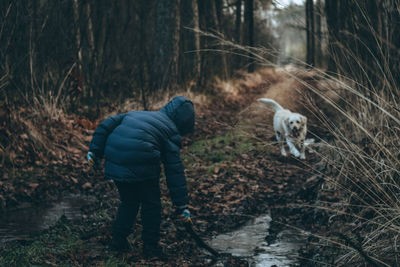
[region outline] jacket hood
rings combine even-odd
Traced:
[[[194,131],[195,118],[195,114],[193,104],[190,100],[181,96],[179,96],[174,98],[161,109],[160,111],[165,113],[175,124],[181,136],[185,135]]]

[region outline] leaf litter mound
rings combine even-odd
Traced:
[[[91,186],[92,173],[84,166],[87,146],[97,122],[92,122],[85,118],[79,118],[74,115],[65,115],[61,110],[56,118],[38,114],[31,108],[25,108],[19,107],[0,114],[0,138],[1,142],[0,153],[0,210],[14,207],[23,202],[40,202],[56,198],[64,191],[81,191]]]

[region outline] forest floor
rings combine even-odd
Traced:
[[[184,138],[182,157],[184,163],[194,227],[202,238],[209,239],[218,234],[232,231],[245,224],[251,218],[267,214],[273,218],[268,239],[270,243],[282,229],[292,226],[307,230],[324,227],[328,217],[324,212],[319,212],[309,207],[315,201],[321,181],[318,177],[315,167],[322,161],[314,154],[307,154],[307,160],[301,160],[291,157],[281,157],[272,129],[272,111],[255,101],[260,97],[270,97],[275,99],[283,106],[299,113],[308,113],[300,100],[299,83],[281,71],[265,69],[253,74],[247,74],[225,83],[220,81],[207,96],[199,96],[194,93],[189,94],[195,104],[196,114],[196,133]],[[94,171],[89,169],[84,159],[95,123],[83,118],[68,117],[66,124],[56,134],[64,133],[63,142],[55,146],[63,149],[58,158],[44,163],[38,159],[34,165],[25,164],[23,169],[15,170],[1,181],[0,200],[3,208],[9,210],[23,203],[31,203],[55,202],[60,193],[77,193],[91,197],[92,201],[81,208],[81,220],[75,221],[63,216],[50,228],[32,236],[3,244],[0,253],[0,266],[50,265],[99,266],[133,265],[137,266],[158,265],[178,266],[209,265],[215,264],[213,257],[197,246],[172,215],[174,211],[166,186],[165,177],[161,179],[163,214],[161,229],[161,242],[165,247],[170,259],[166,262],[157,261],[147,262],[141,255],[141,226],[139,217],[129,238],[133,249],[129,252],[119,254],[108,250],[107,245],[110,240],[110,230],[119,200],[113,183],[104,179],[100,170]],[[246,259],[224,254],[223,265],[228,266],[249,266]],[[323,129],[318,129],[316,122],[309,118],[309,132],[318,132],[324,137]],[[18,137],[24,140],[32,135],[32,129],[26,137],[23,133]],[[306,266],[309,259],[302,259]],[[312,258],[306,251],[302,254]]]

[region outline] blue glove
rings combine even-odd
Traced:
[[[98,161],[94,153],[89,151],[87,155],[87,158],[89,166],[95,168],[98,166]]]
[[[191,216],[190,217],[190,212],[187,207],[186,205],[182,205],[184,206],[179,206],[178,208],[178,212],[179,216],[185,224],[186,223],[192,223]]]

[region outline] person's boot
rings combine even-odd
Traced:
[[[121,252],[125,252],[130,250],[131,248],[130,244],[129,243],[125,237],[113,236],[112,240],[111,241],[110,246],[109,246],[111,250]]]
[[[150,245],[144,244],[143,247],[143,254],[145,259],[150,260],[159,260],[164,261],[168,260],[168,258],[164,251],[164,248],[157,244],[155,245]]]

